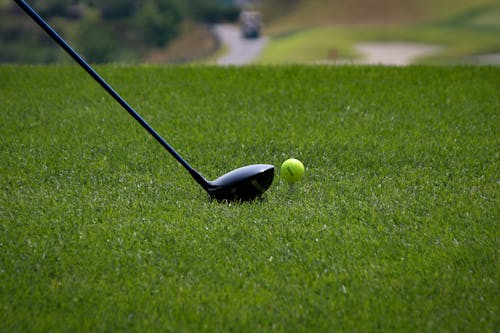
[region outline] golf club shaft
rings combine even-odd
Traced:
[[[101,77],[63,38],[44,20],[38,15],[39,14],[23,0],[14,0],[39,26],[44,29],[47,34],[55,41],[97,82],[139,123],[181,164],[184,168],[188,170],[192,177],[201,185],[205,188],[207,185],[207,181],[180,156],[142,117]]]

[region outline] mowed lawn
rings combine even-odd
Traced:
[[[0,332],[32,331],[247,332],[401,331],[426,332],[498,332],[499,326],[500,67],[348,67],[298,66],[233,68],[199,67],[102,66],[97,69],[147,121],[197,169],[210,179],[243,165],[258,163],[280,164],[289,157],[301,158],[307,168],[305,178],[291,191],[278,174],[263,200],[241,204],[212,202],[179,164],[77,66],[0,66],[0,173]]]
[[[340,61],[350,63],[365,57],[358,48],[360,42],[405,42],[437,46],[437,50],[427,55],[411,61],[420,64],[477,64],[483,61],[481,55],[488,55],[493,58],[500,53],[500,0],[460,0],[456,1],[444,0],[409,0],[405,1],[381,0],[375,2],[371,0],[357,0],[356,5],[349,1],[337,0],[304,0],[291,12],[265,26],[265,31],[272,37],[258,59],[258,64],[311,63]]]

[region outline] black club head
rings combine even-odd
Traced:
[[[274,178],[274,166],[266,164],[255,164],[239,168],[229,172],[212,181],[208,181],[208,185],[206,189],[211,198],[221,201],[249,201],[259,197],[270,187]]]

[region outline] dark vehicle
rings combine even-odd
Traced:
[[[240,15],[239,22],[242,35],[245,38],[258,38],[260,35],[262,23],[261,22],[261,13],[254,11],[243,11]]]

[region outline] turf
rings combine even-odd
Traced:
[[[97,69],[185,158],[210,179],[239,166],[255,163],[281,164],[288,157],[300,158],[306,166],[306,177],[290,191],[279,175],[263,200],[244,204],[212,203],[186,172],[80,69],[73,66],[0,66],[0,120],[1,146],[0,173],[0,331],[147,331],[180,332],[225,331],[248,332],[272,331],[301,332],[342,331],[495,332],[499,331],[499,152],[500,68],[487,67],[344,67],[300,66],[235,68],[193,67],[104,66]]]
[[[280,1],[272,1],[264,2],[259,5],[263,11],[265,23],[265,31],[272,35],[279,35],[291,31],[312,27],[338,25],[370,25],[372,29],[376,29],[380,25],[391,25],[396,28],[400,28],[401,24],[438,21],[448,17],[453,17],[489,6],[498,6],[500,2],[496,0],[408,0],[404,2],[396,0],[353,0],[349,1],[339,0],[296,0],[288,1],[290,8],[286,9]],[[498,25],[498,20],[495,13],[491,24]]]
[[[403,24],[368,25],[370,24],[344,25],[332,24],[322,25],[313,21],[303,21],[309,23],[308,27],[298,25],[274,36],[257,61],[262,64],[309,63],[328,60],[332,61],[331,54],[334,49],[339,60],[348,61],[358,60],[361,56],[356,50],[356,44],[362,42],[402,41],[435,45],[441,47],[440,51],[430,56],[425,57],[415,60],[421,64],[446,64],[473,63],[478,61],[473,58],[481,54],[496,54],[500,52],[500,44],[498,36],[500,32],[500,3],[485,5],[477,4],[473,7],[453,15],[435,19]],[[277,32],[281,31],[284,27],[277,23]]]

